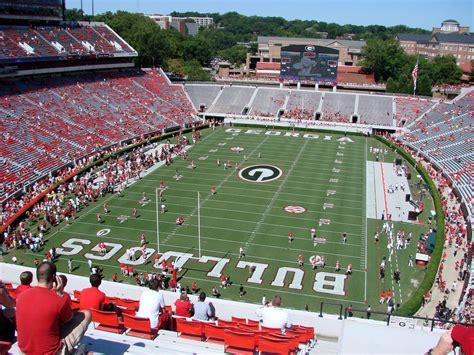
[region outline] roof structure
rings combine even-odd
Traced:
[[[455,43],[468,44],[474,44],[474,35],[467,33],[460,34],[456,33],[436,33],[432,35],[427,33],[426,35],[420,34],[400,33],[396,35],[396,36],[399,41],[410,41],[415,42],[421,44],[425,44],[431,42]]]
[[[336,42],[340,43],[344,46],[350,48],[356,49],[360,49],[366,45],[366,41],[362,40],[346,40],[332,39],[310,38],[286,37],[261,36],[258,36],[257,40],[258,44],[267,44],[267,45],[271,42],[279,42],[277,41],[286,42],[291,42],[292,44],[305,43],[309,43],[317,45],[327,46],[331,44]]]

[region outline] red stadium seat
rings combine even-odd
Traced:
[[[224,352],[243,354],[253,354],[255,350],[256,346],[256,340],[254,334],[250,333],[233,331],[231,330],[225,330],[224,339]]]
[[[139,306],[139,301],[127,299],[118,298],[114,301],[116,305],[121,307],[127,309],[137,310]]]
[[[80,308],[80,302],[79,300],[71,299],[71,308],[74,310],[79,310]]]
[[[257,324],[260,325],[260,321],[256,320],[247,319],[247,324],[249,325],[253,325]]]
[[[238,325],[238,323],[237,322],[227,321],[219,319],[217,322],[219,326],[224,326],[237,327]]]
[[[279,339],[272,337],[267,337],[263,336],[259,338],[258,351],[262,354],[277,354],[288,355],[290,350],[290,341],[287,339]]]
[[[150,320],[147,318],[143,318],[135,317],[125,314],[123,314],[124,325],[128,330],[126,334],[132,336],[153,340],[157,336],[158,330],[157,328],[151,328],[150,324]]]
[[[119,322],[117,314],[114,312],[106,312],[92,309],[92,321],[94,324],[94,328],[97,329],[109,332],[121,334],[125,331],[123,324]]]
[[[282,334],[281,329],[279,328],[266,327],[262,325],[260,328],[262,331],[268,331],[266,332],[271,333]]]
[[[285,340],[289,342],[289,350],[291,354],[296,354],[299,349],[299,346],[300,342],[298,337],[297,336],[279,335],[275,334],[271,334],[265,337],[270,338],[272,338],[281,340]]]
[[[180,337],[189,338],[202,341],[203,339],[204,327],[205,323],[197,321],[189,321],[185,319],[177,318],[176,321],[176,329]]]
[[[12,345],[12,343],[4,341],[0,341],[0,355],[6,355],[10,349]]]
[[[210,323],[205,323],[204,326],[204,337],[206,341],[219,344],[224,344],[225,330],[237,330],[236,328],[227,326],[221,326]]]
[[[247,324],[247,319],[245,318],[241,318],[232,316],[231,319],[232,322],[244,323]]]
[[[73,294],[74,299],[79,300],[80,300],[81,295],[81,291],[77,290],[75,290],[74,289]]]

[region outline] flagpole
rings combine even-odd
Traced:
[[[413,92],[413,96],[417,95],[416,94],[417,83],[417,79],[419,67],[419,55],[418,55],[416,64],[412,72],[412,76],[414,84]]]
[[[158,192],[158,188],[155,189],[156,208],[156,223],[157,241],[157,253],[160,254],[160,243],[159,226],[159,210],[160,206],[159,205]]]
[[[200,212],[200,193],[198,190],[198,240],[199,258],[201,258],[201,229]]]

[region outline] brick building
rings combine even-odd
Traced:
[[[461,66],[464,64],[474,60],[474,35],[469,32],[469,27],[460,26],[458,22],[454,20],[447,20],[442,23],[441,27],[433,29],[431,34],[413,34],[401,33],[396,35],[396,39],[405,52],[412,55],[418,54],[427,58],[432,58],[438,55],[452,55],[456,58],[457,64]]]

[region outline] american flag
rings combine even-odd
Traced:
[[[411,73],[414,85],[414,90],[416,90],[417,80],[417,78],[419,66],[418,60],[417,62]]]

